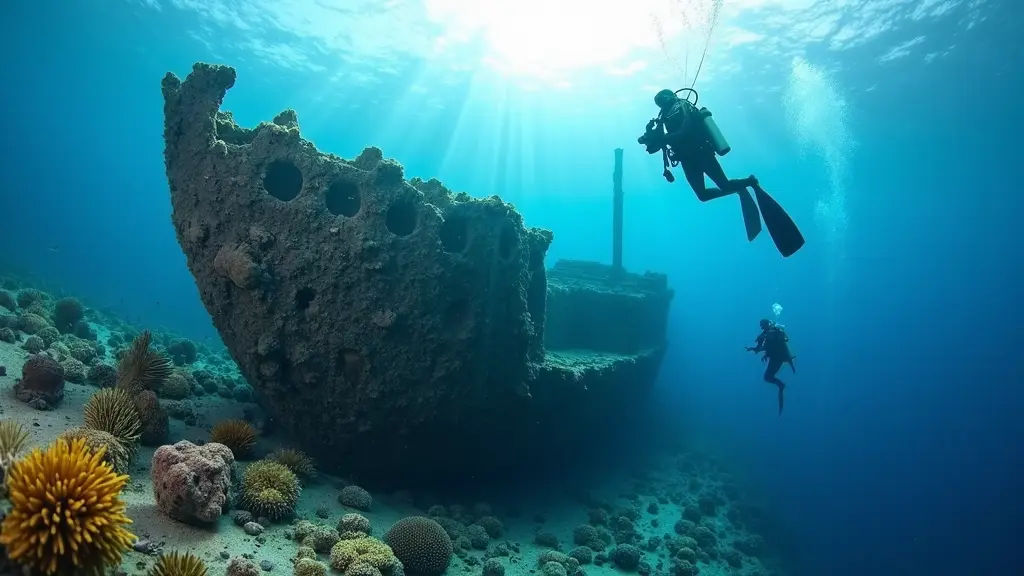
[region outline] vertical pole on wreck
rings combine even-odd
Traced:
[[[622,272],[622,243],[623,221],[623,195],[622,180],[623,148],[615,148],[614,153],[613,194],[613,270],[616,272]]]

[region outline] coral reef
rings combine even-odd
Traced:
[[[229,448],[221,444],[211,443],[199,446],[183,440],[173,445],[162,446],[155,451],[152,461],[151,472],[156,503],[162,512],[175,519],[188,522],[214,522],[223,512],[230,499],[234,458]]]

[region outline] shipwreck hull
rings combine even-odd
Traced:
[[[219,106],[236,77],[232,68],[198,63],[184,82],[169,73],[164,79],[166,164],[176,233],[202,300],[224,342],[265,409],[325,469],[358,477],[364,482],[408,487],[470,477],[507,477],[523,470],[525,453],[558,453],[588,438],[588,427],[607,425],[609,414],[639,390],[614,385],[616,379],[653,381],[665,346],[650,346],[633,357],[618,350],[619,361],[603,360],[583,370],[594,383],[579,387],[579,375],[545,359],[544,337],[549,294],[544,258],[553,236],[548,231],[525,227],[518,211],[498,198],[476,199],[449,191],[437,181],[404,180],[402,167],[372,147],[352,161],[323,153],[301,138],[295,113],[289,110],[251,130],[240,127]]]

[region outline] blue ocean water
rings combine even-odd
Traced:
[[[659,434],[716,452],[767,501],[790,545],[794,573],[812,575],[1014,573],[1014,538],[1024,511],[1020,487],[1024,367],[1016,343],[1024,284],[1015,176],[1022,127],[1021,7],[990,0],[764,0],[601,3],[430,0],[269,2],[264,0],[42,0],[3,5],[3,168],[0,172],[0,265],[99,306],[200,339],[216,337],[174,236],[163,164],[161,78],[169,70],[183,77],[197,60],[236,66],[239,78],[223,106],[250,127],[288,107],[297,110],[304,136],[323,150],[352,158],[370,144],[403,163],[407,176],[433,177],[475,196],[497,194],[516,205],[530,224],[555,231],[550,257],[610,261],[612,150],[625,148],[625,266],[666,272],[674,289],[669,352],[649,419]],[[692,81],[712,23],[709,48],[695,85],[734,147],[723,164],[732,175],[756,174],[802,226],[808,245],[791,259],[781,259],[766,236],[747,244],[734,200],[700,204],[682,182],[664,183],[659,162],[634,143],[655,110],[651,97],[661,88],[680,88]],[[774,389],[760,380],[762,366],[743,350],[777,302],[798,358],[782,417],[775,416]]]

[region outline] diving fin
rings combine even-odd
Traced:
[[[757,205],[747,189],[743,188],[737,193],[740,199],[742,214],[748,241],[753,241],[760,233],[762,229],[761,222],[761,217]]]
[[[779,410],[778,413],[780,417],[783,410],[784,402],[784,393],[785,385],[779,385],[778,396],[778,408]]]
[[[783,257],[788,257],[797,252],[804,245],[805,240],[795,223],[779,203],[760,187],[756,181],[752,184],[765,225],[777,248]]]

